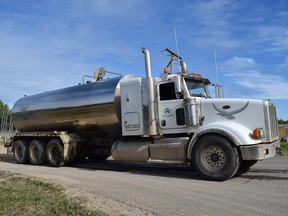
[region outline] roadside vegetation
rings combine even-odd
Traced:
[[[32,215],[45,216],[50,215],[69,216],[73,215],[82,216],[102,216],[107,215],[102,212],[98,211],[92,211],[70,200],[65,196],[63,187],[58,185],[53,184],[38,180],[34,178],[23,177],[23,176],[0,171],[0,215],[11,215],[15,216]]]
[[[282,153],[281,151],[282,154],[280,155],[283,155],[288,156],[288,142],[281,142],[281,149]]]

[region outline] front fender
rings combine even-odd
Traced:
[[[235,146],[256,144],[262,142],[259,140],[253,139],[252,132],[252,131],[240,124],[232,122],[218,122],[216,123],[211,123],[199,128],[194,134],[188,145],[187,157],[191,160],[191,155],[194,144],[196,143],[199,138],[205,135],[210,134],[218,134],[223,136],[230,140]]]

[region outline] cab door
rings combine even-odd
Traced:
[[[187,127],[185,119],[185,113],[183,103],[183,97],[177,98],[175,93],[174,82],[166,82],[164,83],[160,83],[158,86],[159,97],[158,100],[158,107],[159,125],[161,129],[165,132],[166,129],[168,131],[167,132],[172,129],[176,129],[185,128]]]

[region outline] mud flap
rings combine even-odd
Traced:
[[[65,162],[69,162],[73,161],[77,159],[77,153],[76,148],[77,150],[77,144],[82,141],[81,140],[80,136],[76,134],[62,134],[61,133],[60,138],[63,143],[64,147],[64,158]]]

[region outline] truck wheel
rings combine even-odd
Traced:
[[[204,178],[208,180],[224,181],[234,176],[238,170],[240,165],[240,158],[237,150],[230,141],[223,137],[218,135],[207,135],[200,138],[195,144],[192,151],[192,162],[193,166],[200,175]]]
[[[47,158],[47,161],[50,166],[56,167],[63,166],[64,164],[64,151],[62,143],[57,139],[53,139],[48,143],[47,148],[46,154]]]
[[[46,155],[45,148],[45,144],[42,142],[38,140],[33,140],[30,142],[29,149],[29,159],[31,163],[32,164],[37,165],[41,165],[45,163]]]
[[[29,158],[28,143],[26,141],[22,140],[17,140],[14,144],[13,148],[13,152],[14,158],[16,162],[16,163],[21,164],[25,164],[29,162]]]

